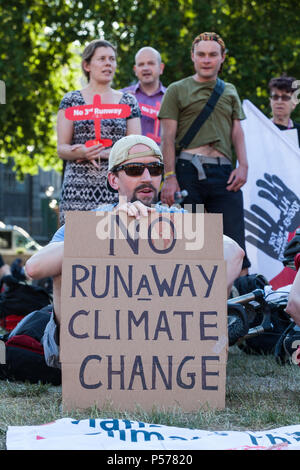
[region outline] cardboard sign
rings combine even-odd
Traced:
[[[221,216],[216,214],[155,213],[139,220],[101,212],[69,212],[66,219],[65,245],[62,280],[62,316],[60,346],[60,359],[62,363],[62,392],[64,405],[67,409],[86,408],[95,404],[100,408],[109,400],[115,408],[134,409],[137,404],[150,411],[154,405],[161,407],[177,405],[190,412],[207,403],[212,407],[224,408],[227,347],[227,303],[225,263],[223,257],[222,228]]]
[[[142,115],[154,119],[154,132],[152,133],[147,133],[146,136],[153,139],[153,140],[159,144],[161,143],[161,139],[159,135],[160,123],[158,117],[159,112],[161,104],[158,100],[155,106],[153,106],[146,104],[140,103],[139,105],[141,112]]]
[[[81,105],[67,108],[65,111],[65,117],[70,120],[74,121],[87,120],[94,120],[95,126],[95,139],[88,141],[84,144],[88,147],[101,143],[102,143],[104,147],[108,147],[112,145],[112,139],[101,139],[101,119],[106,119],[127,118],[131,113],[130,106],[125,104],[101,104],[101,96],[96,94],[94,97],[92,105]]]

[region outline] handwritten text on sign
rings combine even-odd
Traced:
[[[88,264],[72,265],[72,281],[68,299],[76,299],[81,308],[77,309],[70,317],[68,324],[68,332],[75,342],[93,342],[93,347],[87,349],[80,366],[79,374],[81,386],[88,389],[99,388],[105,385],[107,390],[112,390],[113,384],[121,390],[131,390],[136,388],[157,390],[158,377],[162,380],[166,390],[171,390],[175,384],[180,388],[187,389],[217,390],[219,384],[211,378],[219,376],[217,363],[221,360],[218,354],[201,354],[200,349],[195,355],[195,348],[191,348],[189,354],[178,354],[178,347],[196,340],[196,344],[219,341],[218,316],[220,312],[195,306],[202,299],[210,299],[212,291],[216,292],[215,281],[218,269],[216,265],[208,269],[199,264],[191,266],[177,263],[169,278],[160,263],[145,266],[144,272],[140,263],[134,270],[132,265],[109,265],[106,259],[103,267]],[[87,379],[89,365],[98,365],[98,374],[91,379]],[[134,351],[121,353],[125,343],[135,345]],[[195,364],[202,371],[196,380]],[[165,351],[157,349],[159,341]],[[89,299],[88,307],[84,303],[84,298]],[[209,362],[213,366],[213,370],[208,369]],[[157,303],[157,297],[162,301]],[[207,381],[208,376],[212,381]]]
[[[153,405],[164,406],[180,405],[187,411],[196,410],[200,404],[223,408],[225,402],[226,357],[227,326],[226,313],[226,267],[223,254],[222,233],[222,217],[218,214],[199,214],[156,212],[137,221],[126,215],[100,212],[70,213],[67,218],[63,267],[61,345],[62,379],[64,404],[70,409],[74,407],[86,408],[95,404],[101,406],[108,400],[125,409],[134,409],[138,403],[145,410],[151,410]]]

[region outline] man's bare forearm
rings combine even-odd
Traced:
[[[286,311],[294,320],[297,325],[300,326],[300,271],[299,269],[292,285],[289,295],[287,304]]]
[[[232,132],[232,141],[237,157],[240,166],[244,166],[244,167],[248,168],[248,164],[246,148],[244,134],[243,130],[241,126],[240,121],[234,121],[234,124]]]
[[[164,159],[165,173],[172,172],[170,171],[175,172],[175,153],[174,140],[169,137],[165,136],[167,137],[163,138],[162,145],[162,151]]]
[[[41,279],[47,277],[52,277],[60,275],[62,270],[62,266],[64,249],[64,242],[53,242],[44,247],[36,253],[26,262],[25,269],[26,273],[30,278],[35,279]]]
[[[166,119],[162,119],[161,123],[162,135],[162,151],[164,159],[165,174],[171,172],[175,172],[175,140],[176,136],[177,122],[172,120]]]

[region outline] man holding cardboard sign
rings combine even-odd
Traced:
[[[119,193],[119,204],[115,207],[110,205],[99,208],[99,211],[109,211],[113,214],[124,213],[142,221],[152,214],[173,212],[174,217],[182,209],[164,208],[157,203],[163,170],[163,160],[161,151],[154,141],[144,136],[130,135],[118,141],[112,148],[109,159],[108,185],[111,190]],[[115,256],[116,246],[109,240],[100,240],[96,232],[102,219],[94,225],[95,230],[88,230],[85,226],[84,242],[76,246],[71,243],[64,247],[65,226],[60,228],[49,245],[45,247],[26,262],[26,272],[32,278],[37,279],[48,276],[53,276],[55,317],[49,322],[44,339],[45,355],[49,365],[59,367],[58,356],[59,351],[57,327],[64,319],[65,311],[60,309],[62,263],[65,256],[67,268],[69,254],[74,258],[74,249],[77,257],[86,256],[87,250],[93,259],[99,255],[102,246],[109,247],[110,255]],[[114,286],[114,298],[117,298],[118,282],[124,283],[124,273],[121,260],[117,266],[108,265],[99,278],[99,266],[95,264],[73,263],[72,274],[68,277],[65,273],[65,282],[72,282],[72,289],[74,300],[78,294],[85,298],[90,290],[94,299],[100,299],[100,305],[104,305],[106,294],[110,286]],[[162,295],[166,289],[170,295],[175,292],[175,281],[181,277],[176,293],[177,296],[187,288],[193,297],[197,297],[197,286],[193,284],[191,276],[200,274],[205,286],[204,297],[209,296],[215,272],[213,268],[209,276],[202,265],[195,265],[194,270],[187,263],[181,274],[181,265],[176,262],[170,286],[159,280],[159,273],[154,263],[150,269],[156,287]],[[231,285],[240,272],[244,251],[230,239],[223,237],[224,256],[227,261],[227,286]],[[97,213],[77,213],[70,216],[70,224],[66,226],[69,237],[76,233],[80,227],[93,218],[93,225]],[[146,292],[150,295],[153,290],[148,282],[148,273],[141,273],[135,293]],[[69,329],[77,339],[89,337],[90,333],[77,331],[77,317],[87,316],[78,312],[77,316],[69,320]],[[181,318],[181,338],[187,338],[186,322],[192,312],[179,313],[175,314]],[[154,336],[168,327],[161,326],[167,319],[162,313],[155,327]],[[100,335],[98,325],[100,310],[96,310],[95,322],[98,326],[94,336],[108,338],[110,334]],[[99,279],[106,278],[106,285],[103,293],[99,292]],[[152,256],[168,251],[158,250],[151,241]],[[126,290],[129,297],[133,297],[132,277]],[[214,258],[214,250],[220,257],[220,252],[211,242],[210,257]],[[120,325],[117,312],[114,327],[118,331]],[[132,238],[132,252],[139,246]],[[209,323],[202,320],[202,334]],[[193,259],[194,254],[189,252],[186,259]],[[150,321],[150,315],[144,314],[145,321]],[[209,222],[206,230],[214,231],[214,226],[209,227]],[[88,279],[92,282],[88,287],[84,282]],[[130,252],[126,255],[124,248],[123,254],[128,257],[132,257]],[[137,299],[143,302],[147,299],[141,297]],[[134,276],[133,268],[128,272]],[[134,322],[132,314],[128,320]],[[97,250],[94,246],[96,240]],[[128,248],[125,240],[125,248]]]

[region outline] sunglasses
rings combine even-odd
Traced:
[[[290,101],[292,97],[290,96],[292,95],[289,95],[285,94],[281,95],[274,94],[270,96],[271,99],[275,101],[278,101],[280,99],[285,102]]]
[[[121,165],[117,167],[112,172],[125,171],[126,175],[128,176],[135,177],[142,176],[146,168],[147,168],[151,176],[159,176],[163,174],[164,166],[162,163],[156,162],[146,163],[137,162],[133,163],[129,163]]]

